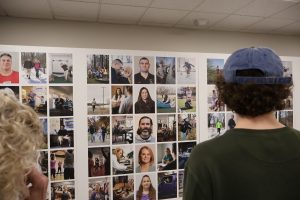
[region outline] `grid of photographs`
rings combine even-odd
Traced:
[[[72,54],[49,53],[32,51],[34,52],[0,52],[1,66],[1,72],[5,69],[8,75],[1,73],[0,77],[0,89],[7,89],[13,91],[20,102],[29,106],[38,114],[43,131],[44,141],[39,152],[37,163],[42,173],[49,178],[49,190],[47,195],[47,199],[52,199],[57,200],[66,197],[69,199],[75,199],[74,159],[74,128],[73,111]]]
[[[139,199],[167,199],[182,196],[182,187],[179,182],[178,175],[183,173],[185,164],[197,140],[197,123],[198,119],[197,112],[197,67],[196,58],[149,56],[113,55],[90,54],[86,56],[87,84],[87,123],[88,159],[89,195],[88,199],[114,199],[118,200]]]
[[[237,118],[230,108],[226,106],[223,102],[218,99],[218,95],[215,84],[218,76],[222,75],[225,61],[224,59],[216,58],[207,58],[207,92],[208,90],[207,99],[207,108],[208,113],[207,117],[208,121],[207,128],[208,126],[208,137],[209,139],[220,136],[226,132],[226,130],[229,130],[235,127],[236,123],[236,118]],[[275,114],[278,120],[283,124],[290,127],[293,127],[293,92],[285,101],[285,106],[284,110],[278,111]],[[282,61],[284,68],[284,76],[292,77],[292,61]]]

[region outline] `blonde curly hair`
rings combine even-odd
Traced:
[[[26,183],[26,176],[35,165],[37,160],[37,153],[36,149],[39,148],[43,141],[41,125],[37,114],[29,107],[20,103],[16,98],[12,90],[6,88],[0,90],[0,193],[1,199],[6,200],[24,199],[28,197],[29,193]]]

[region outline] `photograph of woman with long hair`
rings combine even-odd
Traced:
[[[153,152],[151,148],[152,147],[146,146],[142,146],[139,151],[138,156],[138,160],[139,166],[136,167],[136,171],[137,173],[144,172],[148,172],[155,171],[154,156]]]
[[[150,95],[149,91],[146,87],[142,87],[139,92],[138,98],[136,103],[135,104],[135,113],[155,113],[155,103],[152,99]]]
[[[149,176],[148,175],[144,175],[142,178],[139,188],[136,194],[136,199],[139,200],[156,200],[156,191],[151,182],[151,180]]]

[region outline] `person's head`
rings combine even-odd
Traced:
[[[68,186],[67,185],[63,185],[63,191],[68,191]]]
[[[145,190],[149,190],[151,186],[152,187],[153,187],[151,181],[150,177],[148,175],[144,175],[142,178],[140,186],[143,186],[141,187]]]
[[[115,150],[115,154],[118,160],[123,157],[123,150],[120,148],[116,148]]]
[[[168,146],[165,150],[165,154],[168,155],[172,154],[171,153],[171,151],[169,147]]]
[[[123,63],[120,59],[116,59],[112,61],[112,68],[114,68],[119,74],[120,72],[123,67]]]
[[[66,128],[65,127],[64,125],[60,125],[60,129],[62,130]]]
[[[100,185],[101,184],[97,183],[95,185],[95,189],[98,193],[100,190]]]
[[[140,72],[147,73],[149,72],[150,64],[149,59],[145,57],[143,57],[139,60]]]
[[[138,101],[145,101],[145,102],[150,100],[151,101],[152,99],[149,93],[149,91],[146,87],[142,87],[139,92],[138,99]]]
[[[116,91],[116,95],[122,95],[122,91],[121,88],[117,88]]]
[[[165,101],[169,100],[168,99],[168,95],[166,94],[164,94],[163,99]]]
[[[124,66],[123,72],[124,73],[122,73],[124,77],[129,78],[132,76],[132,67],[128,66],[126,66],[125,68]]]
[[[152,129],[153,123],[151,118],[147,116],[144,116],[140,118],[139,122],[139,126],[137,132],[137,133],[142,139],[146,140],[150,137],[152,133]]]
[[[16,98],[13,92],[7,88],[0,91],[0,161],[1,165],[0,170],[1,177],[0,184],[0,193],[1,199],[26,199],[29,195],[29,191],[26,183],[28,175],[29,175],[36,163],[38,155],[36,151],[43,143],[42,127],[38,116],[34,110],[26,105],[20,103]]]
[[[144,146],[139,150],[139,154],[138,161],[140,165],[147,164],[151,164],[149,165],[153,164],[154,160],[154,156],[153,152],[150,147],[146,146]]]
[[[12,57],[11,55],[7,53],[4,53],[0,55],[0,73],[3,72],[8,72],[12,70]]]
[[[233,53],[227,60],[224,66],[224,71],[223,76],[217,77],[216,87],[217,86],[219,99],[235,112],[240,115],[254,117],[268,113],[277,110],[282,110],[284,107],[284,101],[290,94],[290,89],[292,85],[291,77],[284,77],[283,74],[284,69],[281,61],[279,57],[273,50],[266,48],[252,48],[239,49]]]
[[[127,95],[132,95],[132,86],[125,86],[126,92],[127,90]]]

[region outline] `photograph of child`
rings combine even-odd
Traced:
[[[109,145],[110,143],[110,117],[108,116],[92,116],[87,118],[88,130],[88,144],[89,146],[102,145]]]
[[[24,86],[23,85],[21,95],[22,93],[22,103],[25,104],[29,106],[38,113],[38,115],[42,117],[46,117],[47,115],[47,87],[45,86]]]
[[[132,144],[133,142],[133,116],[131,115],[127,115],[125,116],[112,116],[112,144]]]
[[[176,141],[176,115],[174,114],[171,114],[167,115],[157,115],[157,142]]]
[[[55,148],[70,147],[74,147],[74,119],[72,118],[50,118],[50,148]]]
[[[87,111],[88,115],[97,115],[101,114],[102,115],[109,114],[110,112],[110,100],[111,102],[110,95],[110,90],[109,86],[105,85],[87,85]]]
[[[196,135],[197,137],[196,131],[197,133],[196,127],[197,119],[196,114],[178,114],[178,139],[179,141],[192,140],[196,140]]]
[[[177,58],[177,66],[178,64],[177,71],[177,83],[180,84],[196,84],[197,70],[196,64],[196,58],[190,58],[181,57]]]
[[[217,77],[223,74],[224,63],[224,59],[207,59],[207,84],[215,84],[216,82],[216,77]]]
[[[22,52],[21,55],[22,73],[21,77],[22,83],[27,84],[39,84],[43,83],[43,84],[47,83],[47,69],[46,62],[46,53],[30,52]]]
[[[88,176],[91,177],[102,176],[106,176],[111,174],[110,171],[110,147],[99,147],[95,148],[89,148],[88,151]]]
[[[208,108],[208,112],[216,112],[225,111],[225,104],[221,101],[219,100],[217,90],[215,85],[207,85],[208,96],[207,98]]]
[[[89,54],[91,55],[87,55],[87,83],[90,84],[108,84],[109,82],[109,55],[103,55]]]
[[[19,53],[15,52],[0,52],[0,84],[14,84],[19,83]]]
[[[178,108],[179,112],[196,112],[196,104],[197,106],[196,97],[196,87],[179,87],[177,90]]]
[[[220,136],[225,133],[225,113],[208,113],[208,138],[212,138],[215,137]]]
[[[170,86],[158,86],[156,90],[156,97],[157,97],[156,101],[157,109],[157,113],[175,113],[176,111],[176,87]]]
[[[175,57],[156,57],[156,83],[159,84],[175,84],[176,82],[176,76]]]
[[[50,63],[49,66],[49,83],[64,83],[68,84],[69,83],[73,83],[73,63],[72,54],[66,53],[50,53],[49,56]]]
[[[73,116],[73,87],[69,86],[49,86],[49,102],[50,112],[50,116]]]

